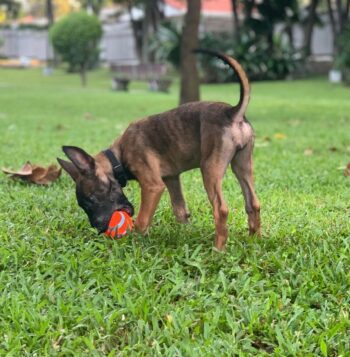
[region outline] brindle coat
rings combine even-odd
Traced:
[[[234,107],[228,104],[219,102],[192,102],[163,113],[151,116],[131,124],[122,135],[110,148],[123,165],[130,179],[137,179],[141,188],[141,206],[135,224],[137,230],[143,233],[147,231],[160,198],[166,186],[170,195],[174,214],[179,222],[186,223],[190,216],[184,200],[179,177],[182,172],[200,167],[202,173],[204,185],[213,208],[216,231],[215,246],[218,250],[224,250],[228,235],[227,226],[228,208],[222,195],[222,179],[229,163],[241,186],[245,201],[250,234],[260,234],[260,205],[254,190],[252,154],[253,148],[253,131],[244,114],[249,101],[250,90],[247,76],[239,63],[229,56],[209,51],[204,51],[220,58],[237,72],[240,81],[241,91],[239,103]],[[92,226],[102,232],[106,230],[110,216],[114,210],[123,209],[133,215],[133,207],[123,193],[118,181],[114,178],[110,162],[102,151],[93,158],[80,148],[65,145],[62,149],[72,162],[57,159],[61,165],[75,181],[78,202],[88,215]]]

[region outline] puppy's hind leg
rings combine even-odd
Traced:
[[[162,178],[169,192],[172,204],[173,211],[176,218],[178,222],[183,223],[188,223],[188,218],[191,216],[187,208],[183,195],[181,185],[180,178],[177,174],[177,176]]]
[[[261,226],[260,217],[260,204],[255,192],[254,188],[253,173],[253,159],[252,161],[253,144],[252,139],[243,149],[237,152],[231,162],[231,167],[239,182],[244,196],[245,202],[245,209],[248,216],[248,220],[249,232],[250,235],[256,234],[259,236],[261,235],[260,224]]]

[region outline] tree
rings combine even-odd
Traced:
[[[181,78],[180,97],[180,104],[192,101],[196,101],[199,100],[199,78],[196,63],[196,57],[193,51],[198,45],[198,34],[201,6],[201,0],[187,0],[187,12],[185,16],[181,40],[180,57],[181,62],[180,67]]]
[[[291,28],[292,24],[298,21],[298,4],[297,0],[266,0],[256,5],[256,9],[258,10],[260,17],[259,19],[254,19],[253,22],[257,28],[258,32],[266,36],[269,46],[269,51],[272,53],[274,50],[274,36],[275,28],[276,24],[281,23],[285,25],[284,29],[290,40],[290,46],[293,47],[293,41]]]
[[[232,13],[233,27],[234,36],[236,40],[239,40],[240,36],[240,26],[238,14],[238,0],[231,0]]]
[[[334,55],[336,58],[341,51],[341,44],[338,40],[342,35],[344,31],[348,21],[350,20],[350,0],[336,0],[335,3],[332,3],[331,0],[327,0],[328,13],[329,15],[333,36],[334,50]]]
[[[87,11],[87,13],[92,15],[93,14],[96,16],[98,16],[105,1],[103,0],[81,0],[82,7]]]
[[[150,50],[155,54],[155,59],[161,62],[168,61],[176,70],[180,70],[180,56],[181,36],[181,32],[177,25],[173,22],[169,21],[164,21],[162,23],[154,37],[153,36],[150,46]]]
[[[160,23],[164,18],[164,14],[162,10],[162,5],[165,0],[112,0],[116,3],[125,5],[128,11],[132,28],[134,39],[136,52],[142,63],[148,63],[152,58],[149,48],[150,38],[157,32]],[[140,8],[143,12],[143,16],[141,20],[138,20],[133,17],[133,8]]]
[[[243,28],[238,29],[240,36],[235,37],[238,41],[244,31],[246,32],[253,31],[258,39],[264,38],[269,44],[269,52],[274,53],[275,29],[276,24],[283,24],[283,31],[289,39],[289,47],[294,52],[293,26],[296,24],[301,24],[304,30],[303,47],[305,56],[309,56],[311,52],[311,46],[313,31],[315,24],[321,25],[323,23],[317,13],[317,9],[324,2],[321,0],[310,0],[304,11],[300,11],[300,7],[303,2],[300,0],[266,0],[262,1],[250,0],[231,0],[233,10],[241,2],[243,9],[244,18],[243,23]],[[237,10],[233,14],[233,18],[238,18]]]
[[[304,29],[304,35],[303,48],[304,54],[306,57],[310,56],[311,52],[311,48],[313,31],[317,18],[317,8],[320,2],[319,0],[311,0],[311,2],[309,6],[308,7],[308,12],[306,21]]]
[[[52,0],[46,0],[46,12],[48,23],[49,28],[53,25],[54,21],[54,16]]]
[[[97,61],[99,52],[97,46],[102,34],[102,28],[98,19],[94,16],[90,16],[83,12],[78,12],[76,13],[72,13],[56,23],[50,30],[50,35],[52,42],[54,48],[64,61],[69,64],[70,71],[79,71],[82,85],[86,86],[86,72]]]
[[[19,2],[12,0],[0,0],[0,7],[4,7],[8,18],[13,19],[17,18],[19,14],[20,8],[21,6]]]
[[[350,85],[350,21],[345,27],[343,32],[339,39],[339,44],[341,47],[341,51],[338,56],[336,60],[337,64],[342,71],[344,76],[345,82],[346,84]]]

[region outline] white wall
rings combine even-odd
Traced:
[[[12,58],[18,58],[24,56],[33,59],[44,60],[52,58],[52,46],[49,44],[47,31],[41,31],[29,29],[24,30],[14,29],[0,29],[0,37],[4,39],[4,43],[0,50],[0,54]],[[137,64],[138,62],[133,39],[132,30],[128,22],[122,22],[117,24],[103,26],[103,36],[100,44],[101,50],[101,59],[109,63],[127,64]]]
[[[5,56],[18,58],[24,56],[34,59],[45,60],[52,57],[52,51],[51,47],[48,43],[47,31],[22,30],[10,29],[0,29],[0,36],[6,41],[0,50],[0,54]],[[124,64],[136,64],[138,63],[131,26],[127,18],[123,18],[119,23],[103,25],[103,36],[101,42],[101,59],[107,63]],[[331,56],[333,52],[333,43],[331,29],[328,23],[328,17],[324,14],[324,20],[326,24],[324,27],[315,27],[312,45],[312,51],[315,56]],[[303,34],[301,27],[295,26],[293,30],[295,41],[295,47],[299,49],[302,45]],[[214,26],[208,21],[205,31],[215,30]],[[231,19],[228,17],[228,27],[231,27]]]
[[[9,57],[16,58],[24,56],[30,58],[34,59],[45,60],[52,56],[52,51],[51,47],[48,42],[48,36],[47,31],[19,30],[13,29],[2,29],[0,32],[0,37],[4,40],[4,44],[0,49],[0,54]]]

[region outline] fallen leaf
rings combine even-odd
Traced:
[[[32,174],[32,166],[30,162],[28,160],[22,167],[20,170],[16,171],[10,170],[12,169],[2,168],[2,171],[6,174],[8,174],[14,176],[28,176]]]
[[[58,131],[62,131],[68,129],[62,124],[58,124],[53,128]]]
[[[268,142],[255,142],[254,146],[257,147],[266,147],[270,145]]]
[[[305,156],[309,156],[313,155],[313,149],[312,148],[308,148],[304,150],[304,154]]]
[[[266,136],[262,137],[257,137],[254,145],[257,147],[265,147],[270,145],[271,139],[269,136]]]
[[[347,177],[350,176],[350,163],[348,163],[345,170],[344,175],[345,176]]]
[[[88,112],[84,114],[85,121],[86,120],[93,120],[94,118],[94,116],[90,113]]]
[[[53,182],[59,178],[61,174],[61,169],[57,169],[59,168],[55,165],[50,165],[48,168],[47,175],[46,173],[45,179],[50,182]]]
[[[166,321],[170,324],[172,324],[173,320],[173,319],[172,315],[168,314],[165,316]]]
[[[275,135],[274,133],[274,138],[279,139],[285,139],[287,137],[286,134],[282,133],[276,133]]]
[[[45,168],[38,165],[32,165],[28,160],[23,166],[20,170],[16,171],[5,168],[2,168],[2,171],[10,177],[14,179],[21,179],[24,181],[36,184],[43,185],[47,185],[56,180],[61,174],[61,169],[54,165],[50,165],[49,167]]]
[[[56,351],[59,351],[61,347],[61,344],[64,338],[62,335],[55,341],[53,341],[52,346]]]
[[[295,127],[299,126],[301,123],[301,121],[297,119],[295,120],[290,120],[288,123],[290,126]]]
[[[334,152],[338,151],[339,150],[335,147],[331,147],[330,146],[329,151]]]

